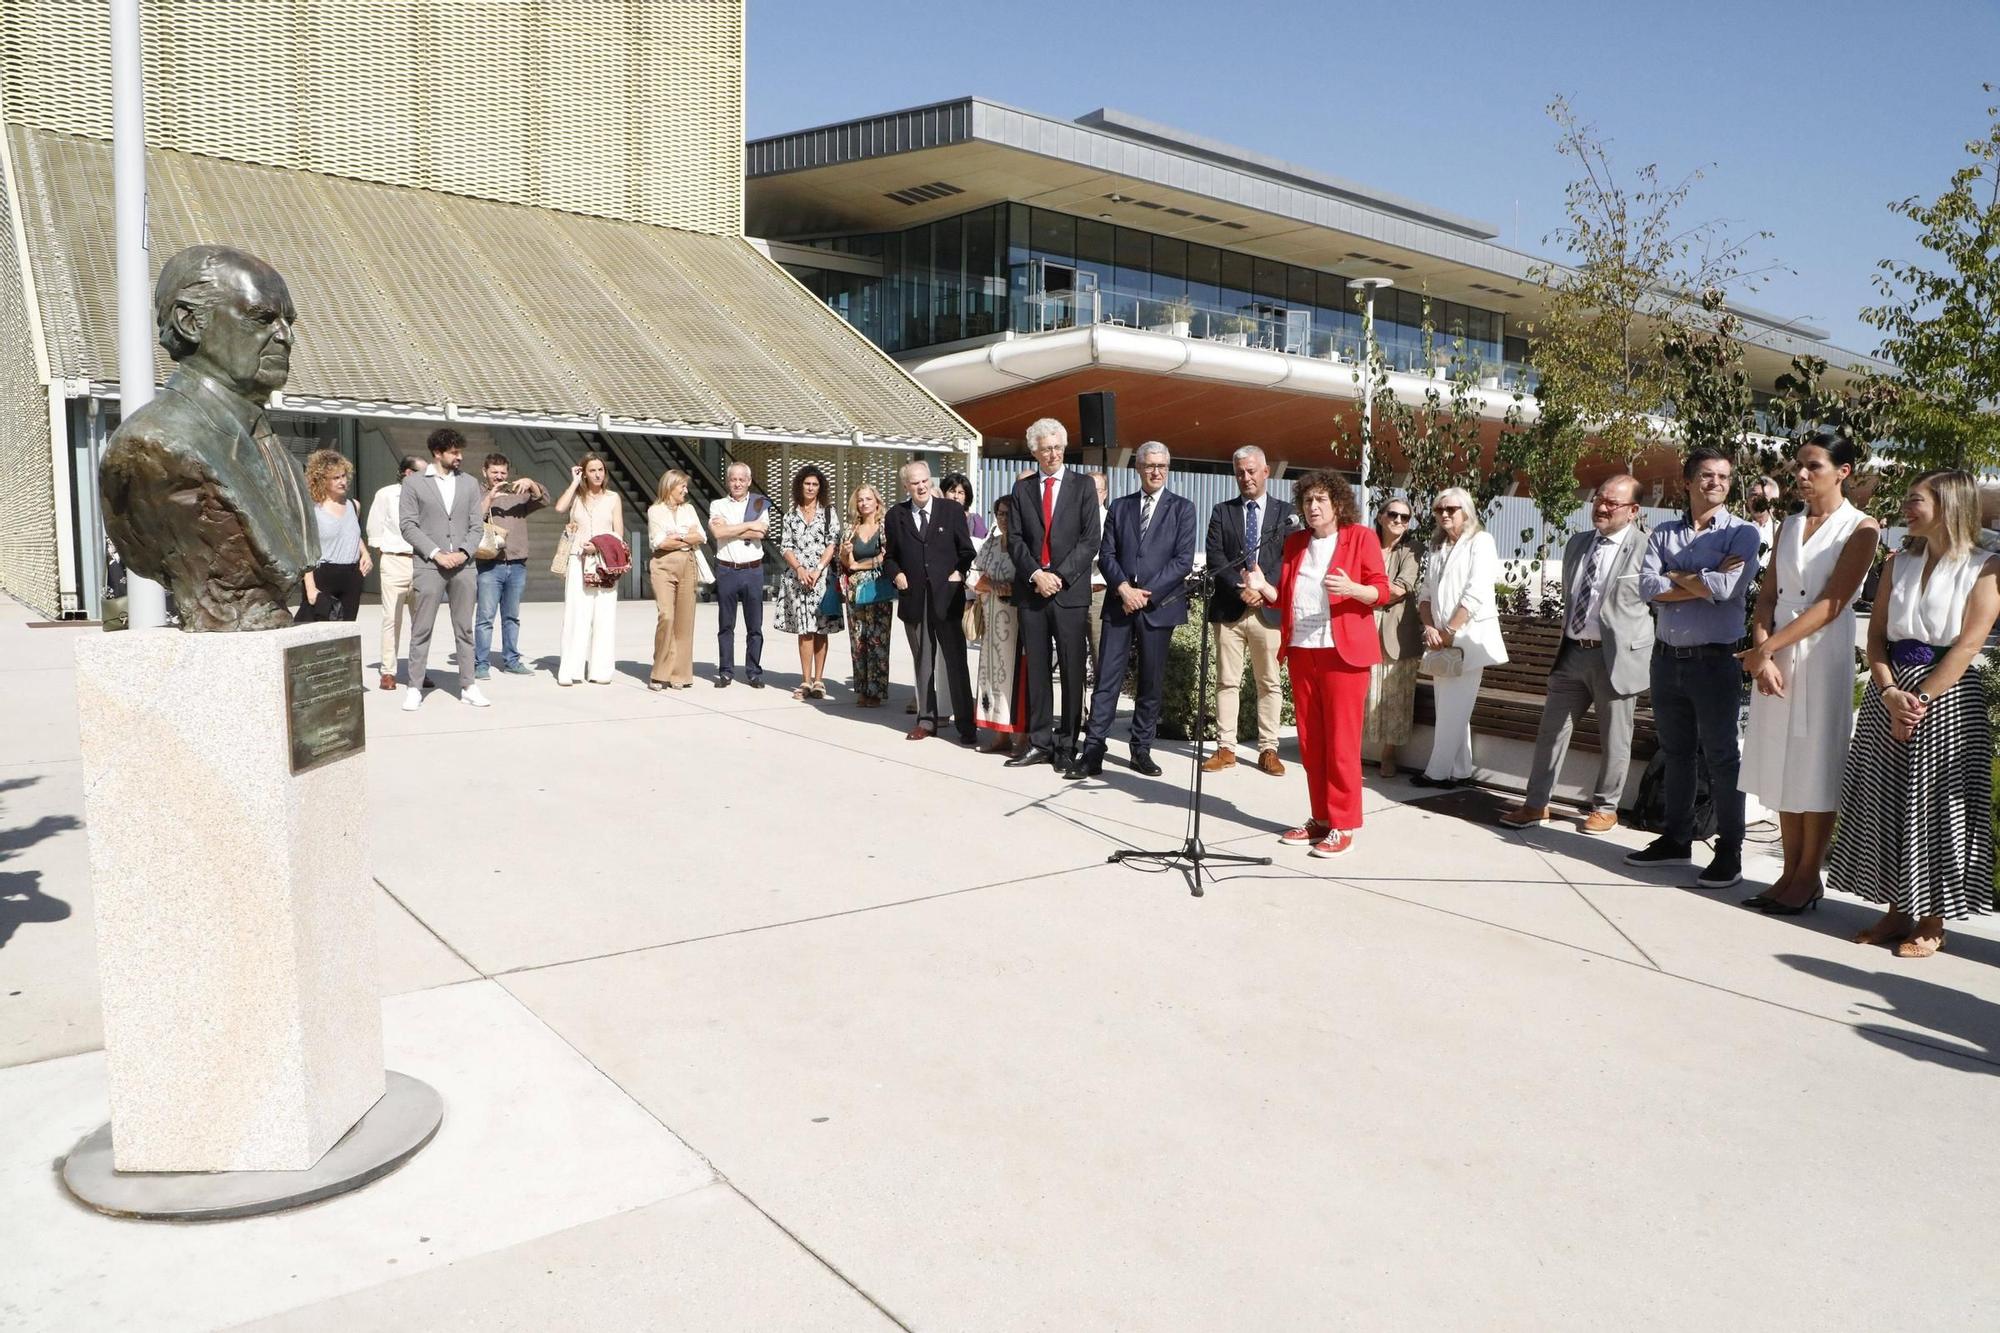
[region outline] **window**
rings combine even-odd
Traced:
[[[1252,257],[1239,252],[1221,251],[1220,256],[1221,279],[1220,286],[1220,305],[1228,315],[1249,315],[1252,302]]]
[[[1036,257],[1068,264],[1073,263],[1077,256],[1076,243],[1076,220],[1069,216],[1042,209],[1033,209],[1031,217],[1031,246]]]
[[[935,315],[934,342],[954,342],[962,336],[961,313],[964,288],[963,261],[963,218],[956,217],[932,223]]]
[[[999,300],[1004,289],[997,233],[1002,217],[1000,207],[977,210],[965,216],[964,255],[965,289],[963,337],[981,336],[997,331]]]

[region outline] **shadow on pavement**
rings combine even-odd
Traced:
[[[1806,956],[1780,954],[1777,959],[1799,971],[1855,992],[1872,993],[1882,998],[1884,1005],[1872,1005],[1857,999],[1855,1008],[1876,1010],[1955,1043],[1955,1055],[1911,1040],[1911,1031],[1865,1022],[1855,1028],[1866,1039],[1911,1058],[1963,1068],[1965,1059],[1981,1062],[1974,1071],[1988,1075],[2000,1074],[2000,1005],[1899,971],[1873,971]],[[1906,966],[1923,968],[1923,960],[1910,960]]]

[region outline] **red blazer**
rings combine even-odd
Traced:
[[[1381,661],[1380,638],[1374,615],[1374,606],[1349,598],[1336,598],[1331,603],[1331,627],[1335,650],[1349,667],[1365,669]],[[1378,605],[1390,596],[1379,538],[1368,524],[1351,524],[1339,528],[1331,566],[1343,569],[1351,580],[1374,587],[1378,593]],[[1305,530],[1288,536],[1283,546],[1280,578],[1277,588],[1281,617],[1280,659],[1289,651],[1294,619],[1293,589],[1311,534]]]

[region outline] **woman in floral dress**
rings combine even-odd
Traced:
[[[879,491],[865,483],[855,489],[850,500],[849,525],[842,547],[843,589],[851,631],[851,646],[854,668],[854,686],[858,707],[880,707],[888,692],[889,656],[894,607],[894,595],[871,603],[867,601],[884,560],[884,507]]]
[[[793,691],[793,699],[825,699],[823,677],[830,635],[843,629],[837,595],[831,615],[822,609],[834,577],[827,572],[839,548],[840,523],[828,501],[828,489],[822,471],[809,463],[795,475],[791,490],[792,503],[783,520],[780,551],[787,568],[780,579],[776,624],[778,631],[798,636],[802,683]]]

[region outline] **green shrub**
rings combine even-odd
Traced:
[[[1174,630],[1166,668],[1159,735],[1164,739],[1192,740],[1196,714],[1195,698],[1201,641],[1208,628],[1203,622],[1206,605],[1199,599],[1190,599],[1188,621]],[[1239,712],[1238,743],[1254,744],[1256,737],[1255,707],[1247,697]],[[1281,723],[1287,726],[1295,720],[1288,668],[1280,664],[1280,683],[1282,702]],[[1215,741],[1214,708],[1217,670],[1211,642],[1206,739]],[[1244,689],[1249,690],[1249,671],[1246,663]]]

